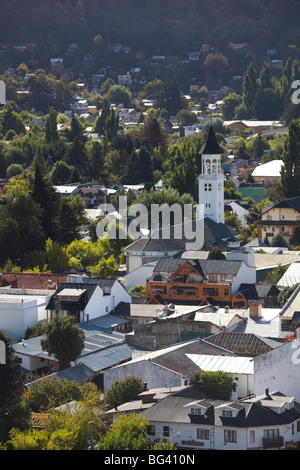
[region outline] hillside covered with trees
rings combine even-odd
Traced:
[[[298,41],[300,35],[298,24],[300,6],[298,0],[288,0],[284,2],[277,0],[242,2],[235,0],[218,0],[211,2],[204,0],[153,0],[149,2],[145,0],[63,0],[59,1],[47,0],[39,1],[1,0],[0,13],[5,20],[1,26],[0,43],[12,42],[17,45],[24,42],[36,43],[47,55],[49,44],[67,44],[73,41],[80,43],[85,50],[89,47],[95,35],[101,34],[106,43],[118,42],[153,53],[180,54],[198,47],[204,42],[209,42],[215,47],[221,49],[230,42],[241,43],[248,42],[253,53],[259,56],[265,52],[265,47],[276,47],[279,53],[283,53],[287,46]]]

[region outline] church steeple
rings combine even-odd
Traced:
[[[202,204],[204,208],[204,216],[213,220],[218,223],[224,223],[224,177],[221,168],[221,155],[223,152],[216,138],[212,125],[211,124],[206,141],[200,150],[202,157],[202,174],[198,176],[199,194],[199,204]]]
[[[220,146],[215,135],[215,133],[212,125],[211,124],[209,130],[208,135],[206,141],[202,146],[199,152],[202,155],[219,155],[223,153],[223,151]]]

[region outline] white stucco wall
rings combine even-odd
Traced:
[[[154,268],[154,265],[144,265],[128,273],[124,278],[125,286],[127,290],[131,289],[133,286],[141,284],[146,286],[146,280],[150,277],[153,272]]]
[[[34,325],[39,320],[37,299],[30,299],[32,300],[25,299],[22,303],[22,299],[1,299],[0,306],[0,329],[4,331],[11,339],[13,341],[24,336],[26,328]]]
[[[153,441],[163,435],[163,426],[170,426],[170,435],[173,442],[188,448],[202,450],[200,449],[231,450],[245,450],[249,449],[262,448],[263,444],[264,430],[279,429],[279,435],[284,438],[284,446],[287,441],[300,441],[300,432],[297,432],[297,427],[295,423],[294,428],[294,434],[292,434],[292,426],[277,426],[279,425],[247,428],[241,428],[225,426],[206,426],[201,424],[171,423],[155,421],[151,421],[151,425],[155,425],[155,435],[150,437]],[[229,430],[233,430],[237,432],[237,437],[236,442],[224,442],[224,429]],[[197,439],[197,429],[205,429],[210,431],[210,439]],[[204,443],[201,446],[193,445],[193,441]],[[188,446],[186,442],[192,442]],[[180,436],[176,435],[180,432]],[[181,441],[185,441],[183,445]]]
[[[104,382],[104,395],[110,387],[116,380],[121,381],[132,375],[139,377],[145,382],[146,382],[149,389],[154,388],[161,388],[166,386],[175,387],[184,385],[184,379],[181,374],[175,372],[155,364],[147,360],[139,360],[106,370],[103,372]]]
[[[286,343],[273,350],[254,358],[254,394],[259,395],[264,394],[266,389],[268,388],[270,392],[277,390],[288,396],[294,396],[296,401],[300,402],[300,389],[299,385],[300,371],[300,340],[299,339]]]
[[[256,282],[256,271],[255,267],[249,267],[244,263],[243,263],[237,275],[233,281],[232,284],[232,296],[233,296],[237,293],[239,288],[242,283],[251,284],[255,284]]]

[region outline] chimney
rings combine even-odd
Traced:
[[[144,382],[144,391],[147,391],[148,387],[147,389],[147,382]]]
[[[237,401],[238,399],[238,397],[236,387],[236,382],[233,382],[233,386],[232,390],[231,399],[233,401]]]
[[[249,314],[250,318],[254,318],[253,319],[262,317],[261,316],[261,310],[262,306],[261,305],[261,301],[257,300],[249,300],[248,304],[249,306]]]

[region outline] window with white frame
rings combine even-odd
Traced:
[[[191,410],[191,414],[196,415],[200,415],[202,414],[201,409],[202,408],[198,408],[192,407]]]
[[[255,432],[256,431],[252,430],[250,432],[250,443],[253,444],[255,443]]]

